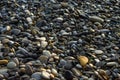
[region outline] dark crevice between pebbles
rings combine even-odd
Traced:
[[[120,4],[120,0],[1,0],[0,3],[0,80],[120,80],[120,65],[119,67],[120,59]]]

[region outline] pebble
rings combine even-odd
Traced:
[[[7,68],[12,69],[16,68],[17,66],[17,64],[16,63],[12,61],[13,62],[9,62],[7,65]]]
[[[56,17],[56,21],[61,22],[63,21],[63,18],[62,17],[58,17],[57,19]]]
[[[58,74],[58,73],[56,69],[52,68],[51,70],[52,74],[54,74],[56,77]]]
[[[105,53],[101,50],[96,50],[94,51],[96,55],[97,53],[99,55]]]
[[[94,22],[98,22],[103,23],[104,21],[105,20],[97,16],[89,16],[89,19]]]
[[[81,76],[83,74],[80,72],[81,71],[76,68],[73,68],[71,69],[74,75],[77,76]]]
[[[0,65],[4,65],[8,64],[8,60],[0,60]]]
[[[11,34],[18,35],[22,32],[21,31],[20,29],[12,29],[11,32]]]
[[[41,63],[45,63],[46,64],[48,60],[48,56],[44,55],[41,55],[39,58],[39,59]]]
[[[60,68],[61,67],[66,66],[64,65],[68,62],[66,60],[62,59],[61,59],[59,63]]]
[[[48,42],[46,41],[41,41],[41,45],[39,45],[43,48],[45,48],[48,44]]]
[[[66,79],[67,80],[72,80],[73,78],[73,73],[71,71],[67,70],[66,72],[65,70],[64,76]]]
[[[44,71],[42,71],[41,75],[44,79],[48,79],[49,80],[50,78],[50,74],[48,72]]]
[[[116,62],[109,62],[105,64],[107,65],[105,66],[118,66],[118,63]]]
[[[50,57],[51,56],[51,52],[47,50],[43,50],[43,55],[48,56],[46,57]]]
[[[33,24],[33,22],[31,18],[29,17],[27,17],[26,20],[27,20],[29,24]]]
[[[5,68],[1,68],[0,70],[0,74],[2,74],[7,73],[8,69]]]
[[[31,77],[35,79],[36,80],[41,80],[41,72],[36,72],[32,74]]]

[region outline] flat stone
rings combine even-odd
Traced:
[[[105,64],[108,66],[118,66],[118,63],[116,62],[109,62]]]
[[[7,64],[7,68],[11,69],[16,68],[17,64],[14,62],[10,62]]]
[[[104,21],[105,20],[97,16],[89,16],[89,19],[94,22],[98,22],[103,23]]]
[[[36,72],[32,74],[31,77],[36,79],[37,80],[41,80],[41,72]]]
[[[45,79],[50,79],[50,74],[48,72],[44,71],[42,71],[41,76]]]

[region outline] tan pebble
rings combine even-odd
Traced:
[[[88,62],[88,58],[85,56],[78,56],[78,59],[81,65],[81,66],[85,67],[86,66]]]
[[[52,78],[56,77],[52,74],[50,74],[50,78],[54,79]]]
[[[0,63],[1,65],[8,64],[8,60],[0,60]]]

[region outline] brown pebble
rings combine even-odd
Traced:
[[[0,63],[1,65],[8,64],[8,60],[0,60]]]

